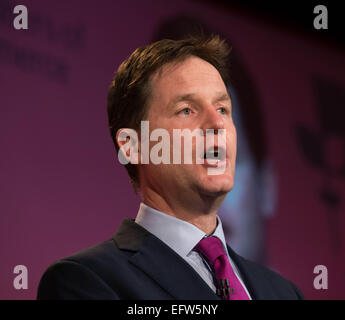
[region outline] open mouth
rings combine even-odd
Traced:
[[[225,149],[221,147],[217,146],[212,146],[204,153],[203,157],[206,161],[208,163],[215,163],[225,160],[226,156]]]

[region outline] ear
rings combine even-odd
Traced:
[[[134,164],[138,164],[139,156],[139,142],[137,133],[134,129],[128,128],[122,128],[117,131],[116,136],[116,142],[119,146],[118,157],[120,163],[125,165],[129,163]]]

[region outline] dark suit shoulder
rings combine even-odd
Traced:
[[[112,238],[108,240],[78,251],[73,254],[60,260],[64,260],[75,261],[90,267],[94,266],[100,263],[102,264],[105,260],[114,259],[119,252]]]
[[[51,264],[44,273],[40,281],[38,289],[37,299],[117,299],[117,295],[107,284],[107,269],[109,265],[114,267],[115,258],[118,251],[112,239],[77,252],[67,257],[58,260]]]
[[[249,286],[255,282],[255,288],[252,288],[256,295],[256,298],[271,299],[305,299],[302,293],[300,290],[295,284],[278,273],[267,267],[249,260],[237,255],[237,263],[239,263],[243,273],[242,275],[245,279]],[[261,291],[256,289],[261,287]],[[263,291],[262,288],[266,288]]]

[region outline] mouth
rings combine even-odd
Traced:
[[[226,152],[225,148],[217,146],[213,146],[209,148],[208,149],[203,155],[204,162],[203,163],[203,164],[208,166],[217,167],[220,165],[225,164],[226,160]]]

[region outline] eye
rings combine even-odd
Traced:
[[[185,108],[179,112],[182,114],[185,115],[190,115],[191,113],[191,109],[189,108]]]
[[[226,108],[222,107],[217,110],[220,112],[220,113],[225,115],[226,113],[227,115],[227,111]]]

